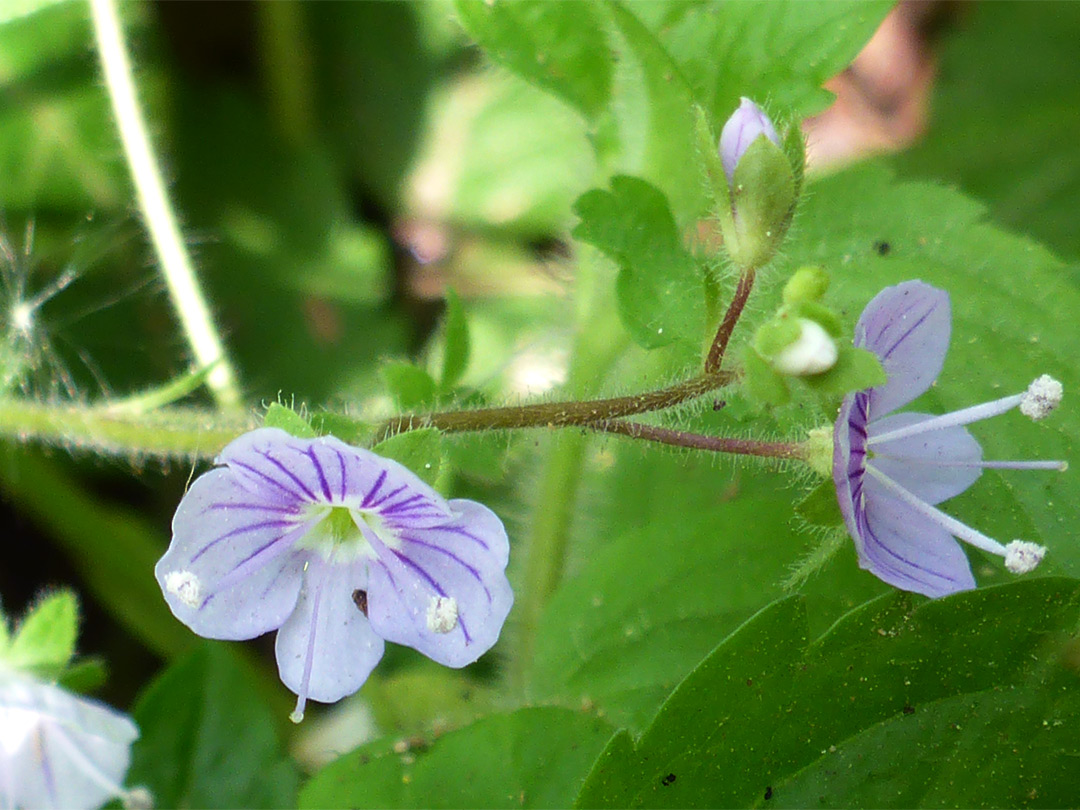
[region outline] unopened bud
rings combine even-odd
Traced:
[[[805,376],[817,374],[827,371],[835,365],[838,355],[838,350],[835,342],[822,326],[815,321],[805,318],[799,318],[798,323],[801,328],[798,338],[772,357],[773,367],[782,373],[795,376]]]
[[[728,120],[722,130],[719,145],[719,153],[729,184],[733,184],[737,165],[752,143],[763,135],[779,147],[780,140],[771,121],[755,103],[746,97],[742,97],[740,106]]]
[[[820,266],[805,266],[796,271],[784,286],[783,293],[783,300],[785,304],[820,301],[829,287],[829,278],[827,274]]]

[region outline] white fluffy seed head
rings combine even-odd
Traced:
[[[202,603],[202,587],[201,582],[196,574],[187,570],[172,571],[165,575],[165,586],[167,591],[177,597],[182,603],[191,608],[198,609]]]
[[[1040,420],[1057,408],[1063,397],[1063,384],[1045,373],[1032,382],[1022,398],[1019,406],[1020,412],[1034,420]]]
[[[1043,546],[1028,541],[1014,540],[1006,546],[1005,565],[1008,570],[1015,574],[1023,574],[1034,570],[1045,556],[1047,549]]]
[[[433,596],[430,600],[426,616],[427,626],[432,632],[443,634],[451,632],[458,624],[458,603],[453,597]]]
[[[798,318],[801,329],[799,337],[774,356],[772,362],[774,367],[781,373],[796,376],[804,376],[822,373],[831,368],[837,362],[838,352],[835,342],[819,323],[807,318]]]

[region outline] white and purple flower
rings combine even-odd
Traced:
[[[299,439],[273,427],[254,430],[229,444],[217,459],[218,467],[197,479],[180,503],[174,518],[172,545],[154,569],[172,613],[200,636],[219,639],[249,639],[277,628],[276,653],[281,681],[299,696],[293,720],[300,721],[307,699],[332,703],[358,690],[383,655],[384,640],[410,646],[448,667],[464,667],[495,645],[514,598],[505,573],[509,549],[505,528],[493,512],[472,500],[447,500],[401,464],[330,437]]]
[[[1067,464],[1057,461],[983,461],[981,446],[963,426],[1016,408],[1033,419],[1043,418],[1061,401],[1062,385],[1044,374],[1024,392],[941,416],[916,413],[892,413],[927,390],[941,370],[949,344],[951,323],[948,293],[915,280],[884,289],[866,306],[855,329],[855,345],[875,352],[888,376],[886,384],[846,396],[834,427],[833,477],[844,522],[855,543],[861,567],[901,589],[936,597],[976,587],[968,560],[955,538],[1003,558],[1008,569],[1016,574],[1033,570],[1045,554],[1045,547],[1019,540],[1004,545],[938,510],[935,505],[968,489],[986,468],[1064,470]]]

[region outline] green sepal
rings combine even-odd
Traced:
[[[315,438],[317,434],[310,424],[294,410],[279,403],[272,403],[268,408],[264,418],[263,426],[281,429],[295,437],[304,439]]]
[[[434,379],[426,370],[406,361],[389,361],[380,368],[380,374],[397,406],[403,409],[411,409],[426,405],[434,405],[438,387]]]
[[[50,680],[57,678],[68,665],[74,654],[78,623],[78,604],[74,592],[67,590],[60,590],[43,597],[29,610],[20,623],[4,654],[5,665],[13,669],[28,671],[39,677]]]
[[[833,338],[839,338],[843,333],[843,324],[840,318],[830,309],[824,305],[813,301],[800,301],[790,305],[787,309],[793,315],[815,321]]]
[[[72,692],[83,694],[94,692],[104,685],[108,677],[108,671],[105,659],[98,656],[90,656],[79,660],[64,670],[58,677],[58,685]]]
[[[372,451],[382,456],[397,461],[411,470],[428,484],[434,486],[438,478],[444,457],[443,436],[436,428],[422,428],[394,435],[373,447]]]
[[[828,274],[820,266],[809,265],[800,268],[791,276],[784,286],[782,294],[783,302],[789,305],[804,302],[820,302],[828,288],[830,281]]]
[[[316,412],[311,415],[310,420],[311,427],[315,430],[318,435],[331,435],[348,444],[355,445],[363,445],[372,435],[375,429],[374,425],[358,421],[343,415],[331,412]]]
[[[728,252],[739,267],[762,267],[773,257],[788,228],[796,199],[796,190],[791,166],[783,151],[766,136],[762,134],[752,142],[740,159],[734,173],[731,191],[735,216],[736,242],[728,244]]]
[[[753,342],[753,348],[760,357],[767,360],[772,358],[799,339],[802,333],[802,327],[797,318],[789,317],[782,313],[778,315],[761,325],[755,334]]]
[[[880,385],[886,382],[887,377],[877,356],[869,351],[841,343],[838,347],[838,358],[834,366],[826,372],[802,378],[811,389],[821,395],[842,395]]]
[[[446,312],[443,323],[444,349],[442,367],[438,389],[443,393],[449,392],[460,381],[467,367],[470,351],[470,337],[465,311],[459,296],[451,288],[446,289]]]
[[[843,517],[840,511],[834,484],[830,479],[822,482],[805,497],[795,505],[795,512],[811,526],[828,527],[843,525]]]
[[[694,105],[696,147],[704,182],[712,204],[712,213],[717,220],[725,237],[733,231],[731,200],[727,179],[718,150],[718,140],[710,128],[705,111],[700,106]]]
[[[805,175],[806,155],[806,142],[798,122],[793,122],[787,129],[782,144],[782,148],[792,172],[793,187],[796,199],[800,196]]]
[[[744,379],[745,389],[752,399],[764,406],[778,406],[786,404],[790,399],[790,391],[785,377],[778,372],[750,346],[745,346],[743,353]]]

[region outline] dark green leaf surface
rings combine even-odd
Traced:
[[[299,779],[295,767],[285,755],[276,736],[274,719],[253,688],[251,672],[240,665],[225,645],[207,643],[169,668],[146,688],[132,712],[141,735],[133,748],[128,783],[147,786],[153,795],[156,807],[222,807],[282,808],[294,806]]]
[[[553,808],[569,806],[589,766],[613,732],[609,723],[587,712],[548,707],[521,709],[510,714],[496,714],[439,738],[430,746],[398,753],[387,740],[372,743],[346,755],[324,769],[305,785],[300,798],[300,807],[413,808],[500,808],[504,807]]]
[[[415,473],[429,484],[434,484],[438,477],[444,455],[442,434],[435,428],[422,428],[398,434],[387,439],[372,448],[373,452],[399,462]]]
[[[814,644],[808,644],[806,618],[800,599],[791,598],[769,606],[727,639],[678,687],[639,740],[617,735],[597,761],[578,799],[579,807],[698,807],[761,805],[775,798],[785,804],[785,782],[806,768],[818,768],[822,780],[836,775],[829,758],[851,739],[854,758],[881,723],[914,724],[908,739],[916,755],[929,751],[950,728],[945,704],[941,723],[927,722],[942,701],[967,702],[968,737],[1017,739],[1042,722],[1043,714],[1030,714],[1031,702],[1061,700],[1061,683],[1039,689],[1048,667],[1055,677],[1066,678],[1067,705],[1075,701],[1080,682],[1060,667],[1061,635],[1075,632],[1080,611],[1080,584],[1070,580],[1032,580],[932,601],[890,593],[853,611]],[[858,805],[860,795],[871,804],[906,806],[913,793],[895,795],[859,787],[858,781],[846,773],[837,784],[867,791],[854,797],[834,792],[825,803],[840,806]],[[927,755],[914,786],[954,766]],[[907,746],[882,750],[884,773],[903,760]],[[1062,728],[1054,744],[1075,750],[1080,740],[1075,728]],[[990,786],[982,802],[1003,804]],[[806,792],[791,796],[795,806],[809,799]],[[978,712],[981,695],[992,704]]]
[[[599,248],[619,264],[620,270],[616,286],[620,316],[633,338],[645,348],[656,348],[676,341],[696,346],[704,334],[704,297],[701,273],[690,254],[683,248],[669,208],[662,192],[643,180],[618,175],[611,182],[611,191],[594,190],[577,199],[575,210],[582,222],[574,229],[574,236]]]
[[[443,323],[443,334],[444,350],[441,374],[439,384],[441,392],[450,391],[460,380],[468,365],[470,348],[469,329],[463,305],[460,298],[452,289],[448,289],[446,296],[446,311]]]

